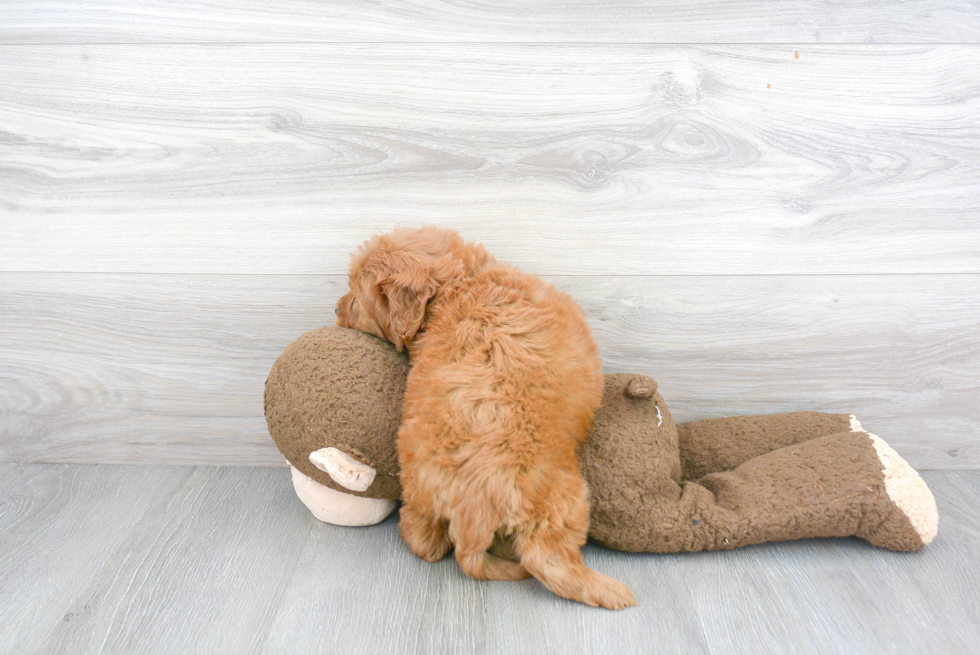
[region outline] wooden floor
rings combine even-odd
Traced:
[[[115,465],[5,464],[0,467],[0,651],[6,653],[318,653],[451,652],[461,653],[588,652],[766,653],[970,653],[980,640],[980,518],[975,511],[980,493],[980,472],[932,471],[924,473],[940,504],[940,533],[934,543],[916,555],[878,550],[857,539],[810,540],[752,547],[730,552],[670,556],[625,554],[590,545],[584,554],[590,565],[631,585],[641,606],[620,613],[588,608],[554,597],[534,580],[517,583],[480,583],[464,577],[452,557],[432,566],[412,556],[398,538],[395,517],[371,528],[343,528],[316,522],[294,496],[286,469]]]

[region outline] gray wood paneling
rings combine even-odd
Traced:
[[[505,260],[543,274],[790,274],[980,273],[980,49],[968,46],[686,46],[401,44],[365,45],[278,44],[246,46],[5,46],[0,84],[0,271],[340,274],[352,249],[372,232],[399,223],[452,225]]]
[[[762,0],[723,0],[707,3],[625,0],[612,3],[596,0],[527,3],[519,0],[487,2],[438,2],[434,0],[362,2],[318,2],[314,0],[283,0],[273,3],[250,0],[225,0],[210,2],[147,0],[103,0],[99,2],[6,0],[0,7],[0,43],[335,41],[657,42],[666,43],[731,42],[848,42],[852,43],[975,42],[980,38],[980,7],[972,0],[838,3],[826,0],[792,0],[775,3]]]
[[[975,328],[980,311],[980,276],[972,275],[885,276],[553,277],[549,279],[582,302],[601,348],[607,372],[630,371],[654,375],[677,420],[810,409],[857,414],[867,427],[894,445],[914,466],[929,468],[975,468],[980,460],[980,380],[980,335]],[[330,276],[201,276],[5,273],[0,280],[0,461],[195,463],[222,465],[278,465],[284,463],[267,432],[262,412],[262,389],[268,370],[284,347],[303,332],[332,322],[334,302],[345,290],[346,278]]]
[[[972,652],[980,636],[977,586],[980,582],[980,532],[975,507],[980,488],[979,472],[929,471],[924,476],[936,495],[940,516],[939,535],[931,545],[912,555],[879,550],[857,539],[828,539],[769,544],[725,552],[673,555],[627,554],[589,545],[583,551],[588,564],[631,585],[641,605],[619,613],[593,609],[555,597],[535,581],[479,583],[465,577],[451,557],[432,566],[413,556],[398,538],[395,516],[371,528],[343,528],[316,522],[294,496],[287,471],[280,469],[226,469],[153,466],[61,466],[0,464],[0,619],[0,653],[180,653],[418,652],[519,653],[527,652],[708,653]]]

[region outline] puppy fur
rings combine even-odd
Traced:
[[[479,245],[465,242],[452,230],[430,227],[400,230],[368,240],[351,259],[350,290],[338,303],[337,324],[368,332],[408,350],[411,364],[398,440],[403,496],[399,533],[415,554],[431,562],[442,559],[452,546],[462,570],[476,579],[517,580],[533,575],[555,594],[590,605],[618,609],[637,604],[628,586],[585,567],[580,550],[588,537],[588,490],[579,468],[578,448],[588,437],[593,415],[601,402],[603,387],[600,355],[581,310],[572,298],[534,276],[498,262]],[[498,558],[486,552],[497,535],[512,542],[520,562]]]

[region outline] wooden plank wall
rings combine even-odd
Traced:
[[[449,225],[523,268],[542,275],[582,300],[603,351],[607,370],[653,374],[679,419],[798,410],[852,411],[920,468],[977,468],[980,454],[980,2],[931,3],[721,2],[691,10],[688,3],[578,2],[551,9],[528,3],[468,3],[142,2],[8,2],[0,6],[0,461],[280,465],[262,418],[262,383],[278,352],[301,332],[333,321],[332,305],[343,291],[347,256],[365,237],[396,225]]]

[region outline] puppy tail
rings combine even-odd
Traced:
[[[477,507],[470,507],[459,513],[459,519],[450,522],[450,537],[455,546],[455,556],[462,570],[469,576],[479,580],[499,580],[513,581],[526,579],[531,576],[520,563],[492,555],[487,551],[491,546],[494,538],[496,526],[501,522],[502,511],[482,511]]]
[[[565,540],[557,541],[530,534],[519,547],[521,554],[521,565],[532,575],[557,595],[595,607],[610,609],[622,609],[638,604],[632,591],[623,583],[589,569],[584,563],[578,545]]]
[[[530,578],[530,574],[521,564],[492,555],[486,552],[468,553],[462,553],[457,550],[456,556],[460,566],[466,574],[478,580],[516,581]]]

